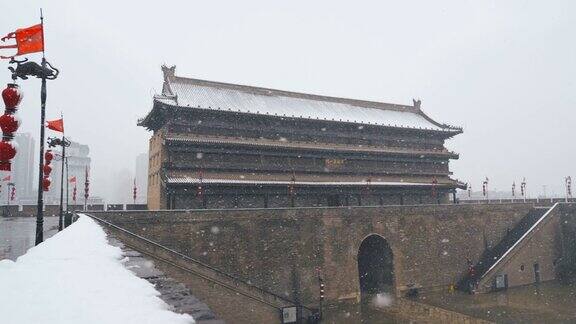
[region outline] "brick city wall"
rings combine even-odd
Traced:
[[[570,204],[561,206],[560,213],[561,239],[563,251],[562,259],[558,265],[558,271],[559,279],[565,282],[569,282],[573,283],[576,282],[576,208],[576,204]]]
[[[236,276],[250,281],[275,293],[310,306],[318,305],[318,288],[317,269],[320,269],[326,285],[327,302],[359,298],[359,283],[357,259],[358,249],[363,239],[371,234],[378,234],[388,240],[394,255],[395,289],[402,292],[409,283],[419,285],[426,289],[440,289],[457,282],[466,272],[468,258],[475,264],[485,248],[494,246],[530,210],[531,204],[515,204],[479,205],[396,206],[382,207],[320,208],[225,210],[133,211],[97,213],[93,214],[130,231]]]

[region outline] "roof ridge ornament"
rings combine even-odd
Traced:
[[[164,64],[161,67],[163,74],[165,83],[166,82],[168,82],[168,78],[172,78],[175,77],[175,73],[176,65],[168,66]]]
[[[417,99],[412,99],[413,103],[413,107],[420,110],[421,108],[421,99],[415,100]]]

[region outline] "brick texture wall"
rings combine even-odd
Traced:
[[[93,213],[126,229],[234,275],[250,281],[273,292],[310,306],[318,305],[318,288],[317,269],[325,279],[327,302],[359,298],[359,281],[357,259],[358,249],[363,239],[371,234],[379,234],[387,240],[394,254],[395,288],[400,292],[409,284],[421,285],[425,289],[443,289],[459,280],[466,272],[468,258],[475,264],[486,247],[494,246],[531,208],[530,204],[406,206],[333,208],[263,209],[239,210],[138,211]]]

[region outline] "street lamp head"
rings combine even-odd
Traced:
[[[63,156],[62,154],[58,152],[54,152],[53,154],[55,162],[56,161],[63,161],[61,160],[67,161],[68,156]]]
[[[68,147],[72,144],[71,143],[68,139],[64,138],[63,141],[61,138],[53,137],[49,137],[47,140],[48,146],[51,147],[61,146],[62,147]]]

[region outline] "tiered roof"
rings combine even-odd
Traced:
[[[164,67],[164,82],[162,94],[154,97],[154,108],[158,104],[207,110],[228,111],[249,114],[285,117],[363,124],[456,133],[462,132],[461,128],[438,123],[423,113],[420,107],[420,101],[415,101],[413,106],[401,105],[316,95],[263,88],[180,77],[175,75],[175,67]],[[138,123],[143,126],[147,126],[151,120],[150,113]]]
[[[384,154],[389,154],[413,156],[416,155],[423,157],[447,157],[457,159],[459,155],[446,149],[440,150],[409,148],[400,148],[371,145],[357,145],[315,142],[290,141],[285,139],[281,140],[231,137],[187,134],[168,134],[164,139],[169,143],[187,143],[210,144],[228,144],[236,146],[292,149],[318,151],[338,152],[361,153]]]

